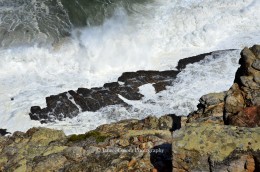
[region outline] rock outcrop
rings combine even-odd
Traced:
[[[240,66],[236,73],[234,83],[229,90],[221,93],[211,93],[201,97],[200,102],[198,106],[198,110],[190,114],[188,118],[188,122],[192,122],[199,121],[197,122],[205,121],[217,123],[223,123],[237,126],[246,127],[256,127],[260,126],[260,79],[259,81],[260,73],[259,67],[260,53],[260,45],[256,45],[250,48],[244,48],[241,53],[241,59],[239,60]]]
[[[22,171],[33,172],[56,171],[73,172],[84,171],[88,172],[113,171],[141,171],[146,172],[155,171],[170,172],[172,168],[171,165],[171,131],[181,127],[181,118],[174,115],[167,115],[160,118],[153,117],[151,116],[142,120],[126,120],[111,124],[103,125],[92,131],[78,135],[65,136],[62,131],[43,128],[32,128],[25,133],[19,132],[15,132],[12,136],[4,137],[0,137],[0,171],[6,172],[9,171]]]
[[[108,83],[103,85],[103,87],[87,89],[88,88],[80,88],[76,91],[71,90],[57,95],[53,95],[46,98],[47,107],[42,109],[38,106],[32,106],[29,114],[32,120],[39,120],[43,123],[55,120],[60,120],[67,117],[71,118],[77,116],[80,112],[89,111],[96,111],[105,106],[120,104],[125,105],[124,101],[119,98],[118,94],[129,100],[140,100],[143,96],[139,91],[138,87],[145,84],[153,83],[156,91],[158,92],[166,89],[166,85],[171,85],[173,80],[179,72],[172,70],[170,71],[146,71],[128,72],[124,73],[118,78],[118,82]]]
[[[202,96],[198,105],[198,110],[190,114],[188,117],[186,126],[173,133],[172,152],[173,150],[173,171],[214,171],[251,172],[260,170],[260,111],[260,83],[258,79],[260,72],[259,68],[260,50],[260,46],[256,45],[250,48],[246,48],[241,52],[240,67],[236,73],[234,83],[228,91],[217,93],[212,93]]]
[[[200,98],[197,111],[193,112],[187,117],[181,117],[173,115],[166,115],[159,118],[150,116],[142,120],[131,119],[100,126],[94,130],[84,134],[67,136],[61,131],[43,128],[32,128],[25,133],[16,132],[11,136],[0,136],[0,171],[26,171],[30,172],[57,171],[72,172],[76,171],[105,172],[120,171],[163,172],[177,171],[181,172],[188,171],[205,171],[249,172],[260,171],[260,132],[259,121],[260,111],[259,69],[260,47],[256,45],[251,48],[246,48],[242,51],[240,62],[241,66],[237,71],[234,83],[228,91],[217,93],[210,93]],[[65,114],[71,117],[84,110],[96,110],[103,106],[115,103],[124,103],[117,97],[117,93],[129,99],[139,99],[143,96],[138,92],[138,87],[146,83],[154,83],[155,88],[159,91],[163,89],[176,74],[171,71],[160,72],[156,71],[140,71],[125,73],[119,78],[119,82],[106,84],[102,87],[89,89],[81,88],[76,91],[71,91],[47,98],[47,107],[42,109],[38,107],[32,107],[30,116],[38,120],[46,121],[54,119],[61,119]]]
[[[201,97],[199,101],[200,102],[197,107],[198,107],[198,110],[194,112],[191,113],[188,117],[187,122],[189,123],[193,123],[197,122],[199,123],[204,122],[220,124],[224,124],[223,116],[224,114],[224,100],[226,96],[226,92],[222,92],[218,93],[210,93]]]
[[[7,132],[7,129],[1,129],[0,127],[0,136],[6,136],[4,135],[9,134],[11,133]]]
[[[129,100],[140,100],[143,96],[139,91],[138,87],[148,83],[153,84],[156,92],[159,92],[165,90],[167,86],[172,86],[174,80],[179,72],[186,67],[186,65],[197,62],[204,59],[208,55],[212,55],[217,57],[218,51],[217,51],[183,59],[179,61],[177,67],[176,65],[177,70],[159,71],[148,71],[126,72],[119,77],[117,82],[107,83],[102,87],[87,89],[89,88],[78,88],[76,91],[72,90],[56,95],[52,95],[46,98],[46,107],[42,108],[38,106],[31,107],[29,115],[32,120],[38,120],[44,123],[56,120],[61,120],[67,117],[71,118],[77,116],[80,112],[89,111],[96,111],[106,106],[119,104],[127,106],[127,104],[117,95],[120,95]]]
[[[241,66],[237,71],[234,84],[231,88],[227,93],[225,100],[225,119],[227,124],[239,126],[250,127],[255,127],[260,126],[260,68],[259,64],[260,58],[260,45],[256,45],[250,48],[244,48],[241,54],[241,58],[239,62]]]
[[[251,171],[258,171],[255,169],[260,169],[260,142],[259,144],[260,136],[260,128],[250,128],[220,125],[219,124],[201,123],[203,124],[196,123],[190,124],[180,130],[176,131],[173,135],[173,143],[172,147],[173,155],[173,171],[230,171],[234,172]]]

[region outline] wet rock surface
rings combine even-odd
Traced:
[[[5,136],[5,135],[10,133],[6,131],[8,130],[6,129],[1,129],[0,127],[0,136]]]
[[[67,117],[72,118],[76,116],[81,112],[88,111],[96,111],[104,107],[111,105],[115,105],[119,104],[123,105],[128,106],[124,101],[120,99],[118,95],[120,95],[125,98],[129,100],[139,100],[144,96],[139,93],[139,87],[145,84],[153,84],[156,92],[157,93],[166,89],[166,86],[172,86],[174,80],[179,72],[186,67],[186,65],[197,62],[204,59],[208,55],[215,54],[212,52],[180,60],[177,67],[176,66],[177,70],[159,71],[144,71],[142,70],[134,72],[125,72],[119,77],[117,82],[107,83],[100,87],[88,89],[89,88],[79,88],[76,90],[72,90],[56,95],[52,95],[46,98],[46,107],[42,108],[38,106],[31,107],[29,115],[32,120],[38,120],[44,123],[50,122],[56,120],[61,120]],[[217,59],[217,52],[216,57]]]
[[[75,91],[71,90],[57,95],[53,95],[46,98],[47,107],[42,109],[38,106],[31,107],[31,113],[29,114],[32,120],[39,120],[43,123],[55,120],[60,120],[67,117],[71,118],[77,116],[79,112],[90,111],[96,111],[105,106],[114,105],[118,104],[127,105],[124,101],[120,99],[118,95],[120,95],[129,100],[140,100],[143,96],[139,91],[138,87],[145,84],[153,83],[155,88],[157,92],[161,91],[165,89],[167,85],[171,85],[173,80],[179,72],[174,70],[170,71],[146,71],[128,72],[124,73],[118,78],[118,82],[106,83],[103,87],[87,89],[88,88],[80,88]]]

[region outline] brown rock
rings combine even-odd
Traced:
[[[158,172],[158,170],[154,168],[150,171],[153,172]]]
[[[245,102],[242,91],[240,89],[238,84],[236,83],[235,82],[229,91],[228,90],[227,96],[225,100],[225,106],[224,104],[225,111],[224,116],[226,121],[227,120],[228,122],[228,117],[231,115],[235,115],[239,113],[244,107],[245,106]]]
[[[223,116],[224,106],[224,102],[220,103],[219,104],[210,106],[204,109],[204,111],[201,111],[199,110],[190,114],[188,117],[187,123],[206,123],[204,122],[211,123],[224,124]]]
[[[229,122],[232,126],[233,125],[241,127],[256,127],[260,126],[260,106],[255,106],[253,107],[247,107],[240,111],[238,115],[236,115],[230,116]]]
[[[133,159],[128,163],[128,167],[130,167],[136,164],[137,160],[135,158],[131,158]]]
[[[172,161],[173,171],[221,171],[244,172],[260,168],[259,167],[259,152],[260,146],[258,142],[260,138],[260,127],[252,128],[240,127],[221,125],[205,123],[201,124],[193,123],[191,124],[187,124],[185,127],[178,130],[173,133],[172,152]]]
[[[251,50],[254,54],[256,57],[256,58],[260,59],[260,45],[254,45],[251,49]]]
[[[38,172],[44,172],[53,171],[57,171],[63,167],[65,162],[66,162],[66,158],[63,156],[56,154],[52,154],[52,155],[45,157],[43,157],[39,159],[37,164],[33,167],[33,171]]]
[[[256,170],[255,167],[256,166],[255,163],[256,163],[254,159],[255,158],[251,156],[247,156],[246,159],[245,168],[246,168],[248,172],[254,172]]]
[[[229,91],[228,90],[227,96],[225,102],[225,110],[230,113],[236,113],[240,111],[244,106],[244,101],[243,94],[238,85],[237,84],[233,84],[233,85]]]
[[[138,140],[142,143],[144,142],[144,138],[141,134],[141,136],[138,136]]]
[[[154,116],[148,116],[148,117],[144,119],[144,124],[147,129],[157,129],[158,127],[159,122],[158,118],[157,118]]]
[[[182,124],[181,123],[182,118],[181,116],[177,116],[173,114],[168,114],[170,115],[166,115],[159,118],[159,123],[158,125],[160,130],[167,130],[174,131],[181,128]]]
[[[253,68],[260,71],[260,59],[256,59],[253,63],[252,66]]]
[[[64,155],[67,159],[71,159],[72,160],[77,161],[81,160],[86,153],[86,152],[83,148],[74,146],[75,147],[70,147],[64,150]]]
[[[119,145],[124,147],[129,146],[130,143],[129,142],[127,139],[120,139],[118,145],[119,143]]]
[[[229,165],[223,166],[220,168],[216,169],[216,171],[227,171],[225,170],[232,172],[253,172],[257,169],[255,169],[255,164],[254,157],[250,155],[242,155],[241,157],[235,160],[231,161],[231,163]]]

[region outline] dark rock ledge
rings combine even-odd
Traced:
[[[36,106],[31,107],[30,114],[30,118],[33,120],[39,120],[44,123],[56,120],[61,120],[67,117],[71,118],[77,116],[80,112],[89,111],[96,111],[103,107],[111,105],[115,105],[119,104],[127,106],[118,96],[118,94],[130,100],[140,100],[143,96],[139,91],[138,87],[145,84],[152,83],[157,93],[166,89],[166,86],[171,86],[178,73],[185,68],[187,64],[198,62],[203,59],[208,55],[213,55],[216,59],[218,56],[218,51],[214,52],[203,54],[180,60],[177,67],[175,67],[179,70],[157,71],[148,71],[126,72],[121,75],[118,79],[118,82],[106,83],[102,87],[87,89],[89,88],[78,88],[76,91],[72,90],[56,95],[52,95],[46,98],[46,102],[47,106],[43,108]]]
[[[0,127],[0,136],[5,136],[6,135],[11,133],[6,131],[8,130],[6,129],[1,129]]]

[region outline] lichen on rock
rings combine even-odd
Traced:
[[[231,154],[234,152],[244,152],[239,155],[250,155],[255,156],[253,152],[257,153],[260,149],[260,143],[259,145],[260,135],[260,128],[245,128],[206,123],[204,124],[193,123],[195,124],[189,124],[185,127],[173,133],[173,139],[172,149],[173,153],[173,170],[202,171],[208,171],[213,166],[208,162],[208,158],[218,166],[222,167],[226,166],[228,168],[230,164],[225,165],[224,161],[229,158],[233,158],[236,159],[236,156]]]

